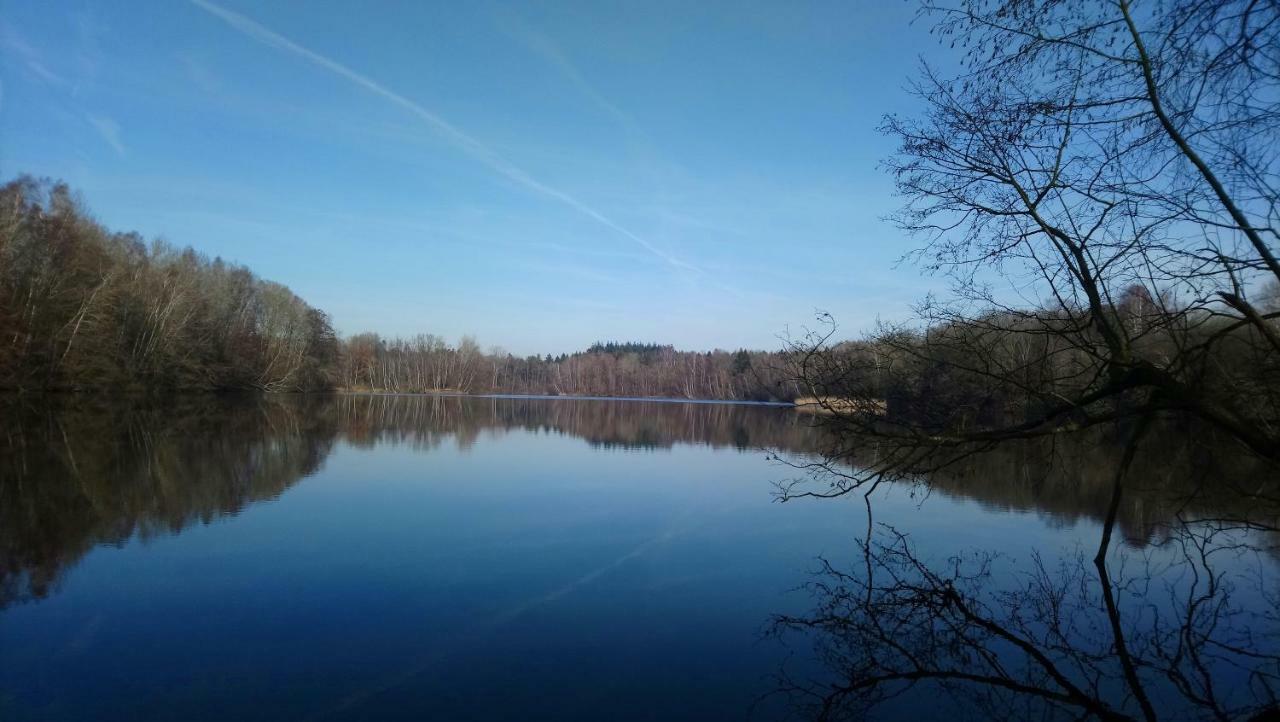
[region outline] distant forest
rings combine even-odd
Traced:
[[[285,286],[259,278],[248,268],[159,241],[147,242],[139,234],[112,232],[95,221],[65,184],[23,176],[0,189],[0,390],[200,390],[456,392],[660,397],[750,400],[794,400],[796,385],[784,381],[782,354],[748,351],[681,352],[668,345],[608,342],[569,355],[517,357],[498,350],[484,352],[474,339],[465,336],[455,346],[430,333],[403,339],[364,333],[339,339],[326,313],[309,305]]]

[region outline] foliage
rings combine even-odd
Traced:
[[[109,232],[90,218],[65,185],[23,177],[0,188],[0,388],[21,389],[145,388],[298,390],[324,388],[338,348],[328,318],[281,285],[260,279],[245,268],[158,241],[147,245],[135,234]]]

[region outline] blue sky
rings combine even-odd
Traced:
[[[882,218],[897,206],[890,179],[875,166],[893,147],[874,130],[884,112],[911,112],[916,105],[905,89],[921,55],[936,47],[923,26],[910,26],[914,5],[902,1],[813,3],[671,2],[590,3],[252,2],[237,0],[72,2],[5,0],[0,30],[0,172],[62,178],[78,189],[103,223],[241,262],[331,313],[340,333],[469,335],[520,354],[571,351],[598,339],[666,341],[682,348],[777,348],[777,334],[811,324],[815,308],[832,312],[849,336],[881,319],[903,318],[910,304],[940,282],[894,263],[913,243]]]

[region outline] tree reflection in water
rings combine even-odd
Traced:
[[[163,403],[114,403],[88,396],[7,408],[0,443],[0,604],[41,599],[55,591],[61,578],[92,548],[182,532],[279,496],[322,466],[335,445],[406,445],[426,451],[450,443],[465,451],[485,435],[514,431],[579,438],[601,449],[666,449],[683,443],[742,449],[766,448],[818,475],[819,486],[784,486],[785,495],[839,492],[853,471],[873,462],[833,453],[835,443],[805,415],[729,405],[433,396],[178,397]],[[801,630],[826,665],[826,678],[785,679],[783,686],[807,716],[851,717],[928,679],[990,714],[1140,716],[1140,704],[1128,690],[1105,595],[1090,565],[1091,549],[1041,559],[1013,547],[994,552],[954,552],[948,560],[923,559],[909,537],[880,526],[858,567],[825,566],[812,584],[814,613],[778,618],[778,632]],[[1224,453],[1209,434],[1161,428],[1130,458],[1130,489],[1116,510],[1117,536],[1129,542],[1112,562],[1111,593],[1133,670],[1158,705],[1176,696],[1189,709],[1240,717],[1271,704],[1276,677],[1276,600],[1265,572],[1274,568],[1269,529],[1275,526],[1274,481],[1239,454]],[[1101,523],[1122,445],[1082,435],[1072,442],[1007,444],[902,482],[929,493],[975,499],[987,509],[1033,510],[1064,525]],[[1248,480],[1249,495],[1232,487],[1230,480]]]
[[[519,430],[577,437],[601,448],[660,449],[684,443],[744,449],[769,448],[800,452],[815,445],[816,430],[791,413],[749,413],[737,405],[619,401],[392,395],[341,395],[337,396],[179,396],[160,403],[139,400],[124,402],[93,396],[60,397],[6,406],[0,425],[0,606],[48,596],[64,573],[95,545],[121,545],[130,540],[179,533],[192,524],[206,524],[277,496],[320,468],[337,440],[360,447],[403,443],[425,450],[450,442],[466,450],[483,434]]]
[[[998,550],[972,549],[925,555],[908,532],[876,521],[870,495],[890,478],[875,474],[876,462],[827,449],[824,460],[795,462],[807,475],[780,488],[782,499],[864,493],[868,500],[859,562],[846,569],[824,561],[808,586],[814,602],[809,614],[777,616],[771,630],[785,638],[799,631],[828,671],[824,679],[780,677],[780,689],[807,718],[862,719],[898,697],[944,690],[981,718],[1092,719],[1273,719],[1280,690],[1280,598],[1275,579],[1280,525],[1280,483],[1272,466],[1207,431],[1167,425],[1151,430],[1136,448],[1097,429],[1059,439],[1031,439],[981,451],[957,450],[918,460],[919,474],[896,477],[895,483],[912,485],[916,492],[977,499],[985,508],[1032,510],[1066,525],[1089,519],[1104,537],[1098,547],[1038,550],[1015,538]],[[1117,473],[1126,475],[1127,494],[1116,500],[1111,494]],[[874,439],[858,455],[874,455]]]
[[[163,404],[110,402],[95,396],[58,399],[59,404],[15,404],[6,408],[0,440],[0,605],[48,596],[66,570],[96,545],[121,545],[132,538],[147,539],[234,514],[253,503],[276,498],[298,480],[318,470],[329,452],[335,437],[312,401],[283,402],[253,397],[178,397]]]

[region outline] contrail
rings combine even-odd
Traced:
[[[533,191],[555,199],[634,242],[673,267],[701,274],[702,270],[667,253],[570,194],[541,182],[507,160],[483,143],[426,108],[344,65],[302,46],[243,15],[229,10],[207,0],[189,0],[196,6],[220,19],[241,33],[267,46],[286,51],[347,80],[411,112],[465,153],[504,177]]]

